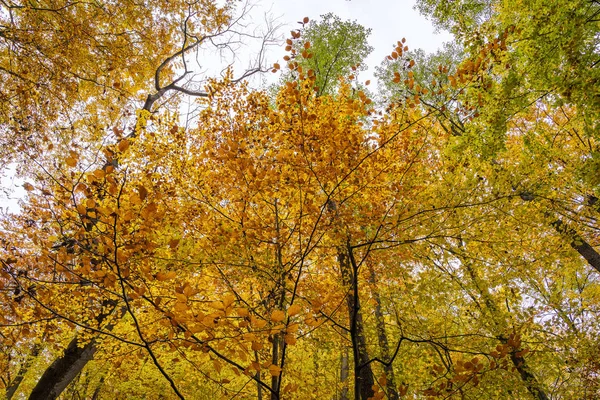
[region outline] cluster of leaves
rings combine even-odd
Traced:
[[[212,1],[180,4],[156,2],[155,9],[133,5],[117,10],[113,3],[3,4],[1,39],[8,43],[0,57],[0,73],[8,82],[0,91],[3,141],[14,140],[21,152],[1,154],[3,162],[21,159],[27,194],[19,214],[3,216],[0,222],[0,374],[9,399],[19,393],[35,398],[145,398],[352,399],[415,398],[593,398],[600,395],[597,316],[600,311],[600,257],[598,253],[597,104],[594,93],[582,93],[583,83],[595,79],[597,5],[547,12],[551,4],[531,0],[510,9],[504,4],[456,2],[421,2],[443,26],[451,26],[463,42],[431,56],[410,51],[402,38],[379,69],[382,101],[374,102],[355,76],[366,53],[368,30],[328,14],[317,24],[305,18],[286,42],[285,64],[267,68],[284,77],[273,93],[252,90],[229,69],[199,89],[188,79],[188,53],[234,29],[234,2],[217,9]],[[551,30],[540,40],[543,16],[559,19],[574,16],[590,24],[561,36]],[[194,122],[179,114],[182,95],[199,96]],[[51,101],[45,104],[22,86],[34,82]],[[548,50],[548,66],[530,54],[540,46]],[[89,55],[102,51],[113,54],[99,57],[113,68],[91,62]],[[66,39],[80,36],[90,41],[85,49]],[[29,77],[43,68],[54,73],[49,78]],[[123,27],[111,24],[114,15],[126,16]],[[53,57],[41,58],[25,57],[32,49]],[[165,42],[154,39],[145,29],[160,31]],[[547,68],[555,68],[561,80],[551,79]],[[26,26],[38,37],[29,42]]]

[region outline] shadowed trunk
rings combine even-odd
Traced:
[[[486,306],[486,310],[491,316],[494,323],[496,332],[502,332],[506,331],[506,324],[502,322],[503,318],[493,298],[490,294],[486,285],[481,283],[473,266],[467,261],[461,258],[461,262],[467,271],[470,278],[477,291],[482,298]],[[510,358],[516,370],[518,371],[521,378],[528,391],[538,400],[547,400],[549,399],[541,385],[529,367],[526,360],[521,356],[520,349],[511,352]],[[508,341],[502,334],[497,337],[503,344]]]
[[[381,351],[382,359],[386,362],[390,362],[391,356],[387,334],[385,328],[385,324],[379,292],[376,286],[375,272],[372,265],[368,263],[369,273],[369,282],[372,288],[372,294],[375,301],[375,310],[376,328],[379,344]],[[386,375],[387,385],[386,383],[387,395],[390,400],[398,400],[399,396],[396,386],[393,365],[384,365],[384,370]]]
[[[341,363],[340,368],[340,379],[342,388],[340,395],[339,400],[349,400],[348,395],[348,379],[349,375],[348,350],[346,346],[344,346],[344,349],[341,355],[340,359]]]
[[[570,241],[570,246],[580,254],[596,271],[600,272],[600,254],[588,243],[572,228],[561,221],[558,219],[551,223],[555,230]]]
[[[363,319],[359,301],[358,290],[358,267],[353,259],[353,255],[351,249],[347,246],[338,248],[338,260],[342,276],[342,280],[345,288],[348,288],[347,299],[347,304],[349,313],[350,327],[350,331],[354,360],[354,368],[355,400],[366,400],[374,395],[372,387],[374,383],[373,375],[370,363],[370,358],[367,350]]]
[[[18,389],[23,380],[25,375],[33,362],[38,355],[41,348],[40,344],[35,344],[24,362],[19,369],[18,373],[8,386],[6,390],[6,399],[11,400],[14,395]]]
[[[69,344],[65,350],[64,354],[53,362],[46,370],[29,396],[30,400],[55,400],[71,382],[82,370],[88,362],[92,359],[96,349],[95,340],[93,340],[82,347],[78,347],[78,340],[76,336]]]
[[[78,347],[78,340],[76,336],[69,344],[65,350],[63,355],[55,360],[45,371],[30,394],[29,400],[53,400],[57,398],[72,381],[83,369],[90,360],[92,360],[96,350],[96,339],[94,338],[82,347]],[[110,300],[106,300],[102,303],[104,307],[112,306],[110,310],[97,316],[96,320],[100,326],[104,320],[112,314],[116,308],[116,301]],[[127,309],[124,306],[119,309],[116,321],[120,320],[124,316]],[[104,327],[105,332],[113,329],[116,322],[112,322]]]

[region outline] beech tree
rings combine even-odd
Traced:
[[[454,27],[462,48],[429,57],[409,50],[406,41],[399,37],[381,68],[384,104],[373,102],[351,67],[336,70],[336,86],[322,85],[323,74],[314,63],[322,51],[306,17],[286,41],[288,52],[283,61],[237,74],[231,68],[197,83],[189,56],[208,44],[227,49],[231,35],[240,35],[235,3],[159,3],[144,8],[133,3],[121,9],[112,3],[3,4],[1,72],[8,82],[2,89],[3,140],[15,144],[3,154],[3,162],[19,162],[27,193],[19,212],[0,217],[0,377],[8,398],[241,398],[267,400],[319,398],[351,399],[414,398],[593,398],[600,395],[597,316],[600,309],[597,272],[598,196],[594,166],[596,110],[575,83],[570,97],[563,93],[576,65],[591,80],[595,47],[587,44],[555,65],[565,69],[564,81],[554,85],[525,73],[543,66],[528,51],[535,43],[524,21],[541,15],[547,4],[526,1],[520,9],[491,4],[459,19],[453,7],[465,2],[444,3],[433,15]],[[252,89],[240,77],[266,69],[288,78],[272,93]],[[593,4],[584,12],[570,8],[554,17],[574,14],[595,25]],[[179,105],[184,95],[196,98],[193,116],[184,114]],[[102,67],[92,56],[114,53],[114,69]],[[589,26],[565,34],[595,40]],[[52,96],[47,104],[31,96],[37,83],[40,96]],[[123,27],[111,23],[116,15],[124,17]],[[74,45],[79,34],[87,47]],[[552,90],[540,95],[543,82]],[[44,55],[27,59],[26,51]]]

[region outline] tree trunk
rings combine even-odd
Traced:
[[[340,368],[341,393],[340,394],[339,400],[349,400],[348,395],[348,381],[349,373],[348,352],[348,348],[344,345],[344,349],[341,355],[340,359],[341,363]]]
[[[370,358],[367,350],[363,319],[359,301],[358,290],[358,267],[353,259],[353,255],[351,250],[348,245],[346,248],[342,247],[338,248],[338,260],[344,285],[348,289],[347,298],[347,304],[349,313],[350,327],[350,331],[354,360],[354,368],[355,400],[366,400],[374,395],[372,387],[374,383],[373,375],[370,363]]]
[[[79,347],[77,337],[75,337],[68,345],[63,355],[55,360],[46,370],[37,383],[30,395],[29,400],[55,400],[62,392],[83,369],[87,363],[92,359],[96,351],[96,343],[95,338],[82,347]],[[117,306],[117,302],[113,300],[104,300],[103,307],[112,306],[111,310],[96,316],[99,327],[105,319],[113,313]],[[127,308],[123,306],[119,309],[116,321],[120,320],[125,314]],[[114,328],[115,323],[111,322],[103,328],[108,332]]]
[[[521,352],[519,350],[511,351],[510,357],[513,364],[520,375],[522,380],[525,384],[529,392],[538,400],[549,400],[549,398],[541,387],[538,380],[535,376],[529,369],[525,359],[521,355],[517,355]]]
[[[280,334],[274,334],[272,341],[272,364],[277,365],[279,364],[279,352],[280,338]],[[271,400],[279,400],[278,390],[279,386],[279,375],[271,376],[271,387],[273,391],[271,393]]]
[[[481,283],[477,274],[472,265],[467,261],[461,258],[461,262],[466,269],[473,284],[486,305],[486,308],[492,319],[496,333],[506,331],[506,326],[500,313],[499,309],[496,305],[495,301],[489,292],[487,286]],[[538,380],[529,368],[526,360],[521,355],[517,356],[519,350],[515,350],[510,355],[511,361],[519,374],[528,391],[538,400],[548,400],[548,397]],[[507,339],[501,334],[497,336],[502,343],[506,343]]]
[[[595,269],[600,273],[600,254],[588,243],[572,228],[562,222],[559,218],[550,224],[556,229],[555,230],[569,241],[571,247],[575,250]]]
[[[38,355],[41,349],[41,345],[35,344],[26,359],[20,367],[18,372],[14,379],[10,383],[6,389],[6,399],[11,400],[14,395],[19,387],[23,380],[25,375],[33,362]]]
[[[96,350],[95,340],[93,340],[82,347],[78,347],[77,336],[68,345],[63,355],[54,361],[46,370],[29,396],[29,400],[55,400],[62,392],[81,371],[92,358]]]
[[[381,350],[382,359],[386,362],[391,362],[391,354],[387,334],[385,328],[385,324],[379,292],[376,286],[375,272],[371,264],[367,263],[369,270],[369,282],[372,288],[372,294],[375,301],[375,311],[376,327],[379,345]],[[384,370],[386,375],[387,385],[386,383],[387,395],[390,400],[398,400],[399,397],[395,382],[393,367],[391,363],[388,365],[384,365]]]

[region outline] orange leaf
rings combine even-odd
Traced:
[[[269,372],[271,375],[272,376],[279,376],[281,372],[281,368],[278,366],[274,364],[273,364],[269,366]]]
[[[301,307],[295,303],[288,308],[288,314],[289,316],[293,316],[299,314],[301,311]]]
[[[129,140],[125,139],[124,139],[120,141],[118,145],[118,150],[122,152],[123,152],[128,149],[130,145]]]
[[[279,310],[276,310],[272,312],[270,320],[274,322],[279,322],[283,321],[285,317],[285,313],[283,311]]]

